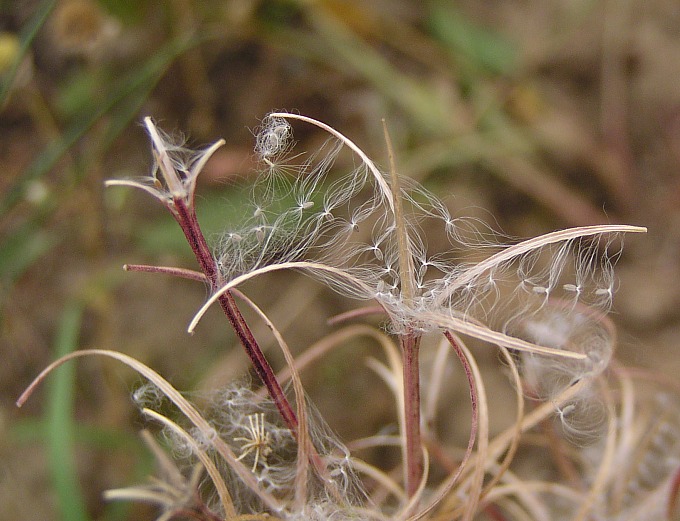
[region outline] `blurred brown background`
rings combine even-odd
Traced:
[[[209,237],[235,217],[253,171],[253,132],[262,116],[274,109],[294,110],[331,124],[359,144],[380,163],[386,163],[380,118],[388,120],[402,173],[414,177],[455,206],[495,218],[505,233],[526,237],[564,227],[600,223],[626,223],[650,227],[647,236],[630,236],[616,271],[620,282],[613,317],[620,328],[620,360],[678,375],[680,243],[680,5],[676,0],[374,1],[175,0],[164,2],[124,0],[17,1],[0,3],[0,297],[0,519],[130,519],[149,514],[101,501],[101,490],[140,481],[152,465],[134,434],[143,426],[128,398],[139,379],[116,365],[98,360],[79,361],[68,374],[40,388],[22,411],[13,402],[30,380],[61,351],[90,347],[116,349],[136,356],[183,389],[206,389],[248,370],[224,319],[216,311],[192,338],[185,334],[187,322],[206,296],[201,284],[121,271],[124,262],[194,267],[191,255],[172,219],[144,194],[116,188],[103,191],[105,179],[147,175],[151,162],[148,141],[139,123],[148,114],[169,132],[182,131],[191,145],[206,145],[223,136],[227,141],[199,180],[199,214]],[[368,350],[359,344],[334,356],[304,378],[310,393],[333,428],[352,437],[375,431],[389,419],[377,412],[390,396],[366,384],[369,371],[354,364]],[[250,285],[249,292],[268,311],[297,351],[332,330],[325,319],[352,306],[309,280],[288,275]],[[295,134],[301,145],[319,138],[312,133]],[[62,445],[58,432],[69,434],[75,445]]]

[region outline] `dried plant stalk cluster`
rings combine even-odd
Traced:
[[[212,295],[188,326],[192,332],[208,307],[218,302],[237,334],[268,396],[255,392],[242,382],[214,391],[201,411],[154,371],[133,358],[110,351],[80,351],[58,361],[44,371],[19,400],[20,405],[53,368],[77,356],[110,356],[132,367],[150,381],[133,396],[142,413],[161,428],[170,457],[149,434],[143,435],[159,462],[159,476],[147,484],[108,492],[107,498],[153,502],[160,507],[158,519],[253,520],[261,519],[304,520],[599,519],[676,519],[680,469],[680,430],[679,385],[611,363],[617,336],[607,316],[615,289],[613,268],[621,252],[621,235],[645,229],[622,225],[601,225],[563,230],[516,242],[476,221],[452,215],[446,205],[422,187],[397,174],[388,134],[389,172],[381,171],[355,143],[325,124],[298,114],[272,113],[261,123],[255,149],[262,163],[245,221],[231,225],[210,249],[196,217],[194,202],[197,176],[221,141],[198,153],[172,143],[148,118],[144,121],[152,141],[155,164],[152,175],[138,180],[116,180],[107,184],[137,187],[157,198],[177,220],[195,254],[202,271],[131,265],[131,270],[165,273],[206,282]],[[372,359],[367,363],[393,392],[398,430],[345,444],[336,439],[307,399],[298,374],[302,357],[306,366],[353,336],[369,336],[382,349],[384,362]],[[352,314],[351,321],[377,310],[385,316],[386,330],[351,324],[307,349],[297,361],[276,326],[238,287],[249,279],[282,270],[300,270],[343,295],[367,303]],[[498,348],[516,391],[515,421],[493,438],[489,431],[490,402],[480,368],[463,338],[475,338]],[[448,396],[443,374],[449,358],[461,364],[471,400],[471,418],[455,418],[470,423],[468,446],[456,447],[432,427]],[[247,305],[271,328],[288,368],[277,378],[238,308]],[[312,125],[329,138],[317,151],[294,154],[292,123]],[[524,443],[543,451],[538,473],[529,478],[513,472],[513,458]],[[400,451],[401,463],[386,469],[359,459],[367,446]],[[434,363],[420,367],[421,345],[434,350]],[[340,154],[354,166],[342,175],[335,166]],[[426,236],[448,245],[432,252]],[[470,251],[486,253],[481,261],[470,263]],[[438,337],[440,341],[421,343],[425,336]],[[290,378],[290,396],[282,390]],[[159,412],[175,409],[176,416]]]

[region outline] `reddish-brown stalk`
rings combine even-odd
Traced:
[[[476,381],[475,380],[474,371],[463,349],[454,335],[449,331],[445,331],[444,334],[455,354],[461,362],[468,383],[471,403],[471,429],[467,447],[463,457],[455,470],[453,464],[446,455],[441,454],[438,458],[445,468],[451,473],[439,491],[436,497],[432,500],[428,506],[419,512],[417,519],[424,519],[427,514],[432,511],[448,496],[462,474],[471,456],[476,439],[479,426],[479,401]],[[429,443],[432,448],[437,446],[430,441]],[[440,447],[435,450],[440,453]]]
[[[419,350],[421,337],[410,327],[399,339],[402,350],[403,364],[403,382],[406,455],[406,468],[405,472],[406,490],[408,497],[413,497],[419,489],[424,467],[420,425],[420,391],[419,368]],[[415,293],[413,258],[402,201],[400,182],[396,167],[395,157],[392,143],[385,120],[382,121],[390,168],[391,189],[393,194],[393,206],[396,238],[399,252],[399,275],[401,286],[401,295],[406,306],[411,306]]]
[[[678,468],[673,475],[671,482],[669,497],[668,499],[667,514],[668,519],[673,519],[677,512],[678,497],[680,490],[680,468]]]
[[[419,369],[419,351],[421,337],[412,332],[399,336],[402,350],[403,362],[404,406],[405,422],[406,456],[406,493],[411,498],[418,490],[423,473],[423,458],[420,425],[420,392]]]
[[[272,368],[269,364],[235,302],[230,292],[226,292],[219,299],[220,304],[252,363],[254,369],[260,379],[267,389],[269,394],[287,426],[293,433],[297,433],[298,422],[294,411],[283,391]],[[181,228],[202,270],[206,277],[212,291],[218,290],[222,282],[216,263],[203,234],[197,219],[193,204],[188,207],[182,197],[175,197],[170,208],[171,212]]]

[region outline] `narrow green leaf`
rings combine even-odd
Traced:
[[[75,365],[65,365],[48,384],[48,406],[46,414],[46,420],[48,424],[48,455],[52,481],[57,498],[60,519],[64,521],[89,521],[83,492],[78,481],[74,455],[74,438],[75,428],[73,420],[75,373]],[[55,345],[55,357],[58,358],[75,350],[77,345],[82,315],[82,305],[71,302],[64,311]]]
[[[140,458],[144,452],[144,447],[133,434],[120,430],[113,430],[109,428],[103,428],[79,423],[74,425],[74,442],[96,449],[108,451],[126,449],[124,450],[133,450]],[[42,418],[27,418],[14,421],[8,433],[10,441],[17,444],[40,443],[47,441],[51,426]]]
[[[464,17],[456,7],[449,2],[435,1],[430,4],[429,24],[433,36],[441,42],[453,56],[457,56],[462,63],[475,70],[489,72],[495,74],[508,74],[515,68],[517,59],[515,50],[511,44],[496,33],[476,25]]]
[[[291,46],[299,53],[300,46],[326,65],[329,54],[334,57],[333,66],[344,66],[357,73],[408,114],[427,132],[451,128],[450,116],[454,111],[432,85],[419,78],[407,75],[396,67],[367,42],[345,25],[342,20],[320,9],[309,9],[307,13],[310,23],[314,26],[316,33],[306,38],[298,32],[279,30],[277,35],[281,43]]]
[[[18,279],[52,248],[58,243],[58,238],[44,230],[39,230],[33,222],[22,226],[8,237],[1,237],[0,242],[0,320],[2,320],[4,307],[7,302],[6,296]]]
[[[21,227],[8,237],[4,237],[0,249],[0,281],[5,285],[14,283],[32,265],[58,242],[58,238],[43,230],[37,229],[35,225],[31,223]]]
[[[8,96],[20,65],[27,53],[29,48],[37,33],[44,24],[50,13],[56,4],[56,0],[45,0],[39,7],[34,15],[26,25],[22,31],[20,41],[20,49],[15,61],[11,68],[8,72],[4,82],[0,86],[0,108],[4,107],[4,105]]]

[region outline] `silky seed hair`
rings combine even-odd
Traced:
[[[510,245],[507,237],[472,219],[454,216],[443,202],[417,183],[400,178],[397,192],[392,191],[390,180],[356,145],[333,129],[311,119],[287,113],[274,113],[262,122],[255,147],[263,166],[253,189],[249,210],[241,223],[226,230],[215,246],[215,255],[225,282],[269,267],[297,262],[300,268],[346,296],[379,302],[388,314],[391,331],[432,331],[455,323],[482,324],[498,332],[519,337],[516,324],[532,316],[534,322],[542,320],[541,310],[551,301],[568,302],[560,310],[566,323],[576,327],[578,321],[570,318],[580,306],[587,306],[604,316],[610,309],[615,288],[613,268],[619,256],[621,231],[631,231],[624,227],[597,227],[569,230]],[[294,153],[291,120],[313,124],[329,133],[329,139],[312,153]],[[401,292],[404,282],[400,270],[397,228],[404,227],[411,259],[414,294],[406,302]],[[445,237],[449,247],[433,252],[426,237],[435,234]],[[401,198],[405,212],[399,224],[394,213],[395,196]],[[343,174],[335,164],[351,165]]]
[[[343,295],[378,302],[388,315],[388,329],[395,334],[421,334],[441,329],[457,331],[522,352],[524,376],[535,396],[545,399],[557,396],[576,382],[587,380],[580,395],[568,408],[554,411],[566,433],[578,439],[577,430],[583,439],[600,430],[594,421],[599,402],[590,399],[589,386],[607,367],[614,349],[614,338],[603,320],[611,307],[616,285],[613,268],[620,256],[622,232],[644,229],[624,226],[597,226],[568,229],[512,244],[484,239],[504,237],[500,234],[490,234],[487,227],[478,228],[475,221],[452,216],[446,205],[422,186],[393,174],[385,175],[351,140],[324,124],[302,116],[277,112],[266,118],[256,147],[264,166],[252,192],[252,214],[239,227],[227,230],[215,253],[225,281],[282,267],[302,269]],[[330,135],[320,148],[309,154],[292,155],[292,132],[286,120],[301,120],[321,128]],[[351,168],[343,174],[334,169],[340,154],[348,148]],[[432,234],[446,238],[449,247],[432,251],[426,238]],[[480,252],[469,262],[470,251]]]
[[[241,512],[261,513],[266,507],[257,495],[240,484],[238,478],[228,464],[221,460],[213,446],[217,437],[227,444],[238,459],[253,473],[261,489],[288,504],[292,504],[295,493],[297,462],[297,441],[291,431],[283,425],[277,409],[269,397],[262,397],[253,391],[245,381],[239,381],[219,390],[189,394],[192,399],[203,404],[202,415],[212,427],[208,432],[186,425],[186,429],[195,445],[172,429],[164,428],[161,434],[165,444],[175,460],[187,469],[193,468],[197,462],[196,447],[210,455],[215,461],[232,495],[232,499]],[[308,478],[308,500],[304,508],[320,508],[341,513],[349,519],[358,519],[356,511],[365,506],[366,497],[348,450],[331,431],[315,408],[306,400],[310,439],[325,465],[333,490],[340,492],[332,494],[318,475],[310,470]],[[143,385],[134,395],[153,395],[153,389]],[[247,449],[250,442],[258,442],[259,451]],[[285,515],[285,519],[295,519],[298,513],[292,512]],[[144,407],[150,407],[150,403],[144,399]],[[179,424],[185,423],[185,419],[177,418]]]
[[[621,519],[639,519],[662,518],[668,515],[672,494],[677,494],[677,482],[674,486],[680,466],[680,410],[677,393],[654,387],[653,391],[639,392],[635,397],[636,401],[633,422],[622,437],[617,456],[617,473],[612,478],[613,509],[618,511]],[[678,514],[677,505],[674,514]]]

